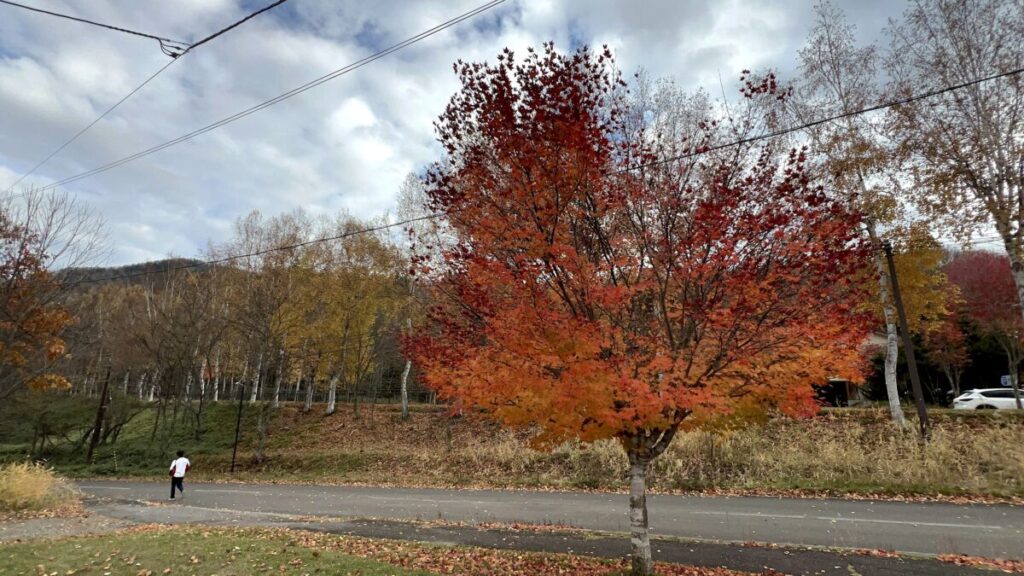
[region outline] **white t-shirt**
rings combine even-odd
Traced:
[[[190,461],[186,457],[181,457],[174,460],[171,464],[171,468],[173,471],[173,477],[180,478],[184,477],[187,469],[190,465]]]

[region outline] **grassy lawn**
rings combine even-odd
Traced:
[[[180,574],[230,576],[269,574],[381,576],[456,574],[471,576],[507,576],[560,574],[578,576],[619,576],[627,573],[627,559],[603,559],[562,554],[509,551],[459,546],[453,547],[412,542],[354,537],[281,529],[202,527],[155,527],[149,526],[112,534],[38,542],[0,545],[0,575],[66,576],[77,575],[132,576],[155,576]],[[655,571],[662,576],[753,576],[749,573],[719,568],[706,568],[658,562]]]
[[[176,574],[239,576],[262,574],[379,575],[426,575],[430,572],[410,570],[372,560],[352,556],[339,551],[298,546],[286,533],[261,531],[231,531],[188,529],[162,529],[149,532],[119,534],[115,536],[73,538],[53,541],[0,545],[0,575],[66,575],[79,574],[141,576]]]

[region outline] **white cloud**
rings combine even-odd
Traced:
[[[655,76],[672,75],[683,87],[705,87],[717,95],[719,74],[730,86],[741,68],[773,65],[785,70],[794,68],[796,50],[808,28],[811,2],[729,0],[713,3],[696,0],[651,0],[640,3],[617,0],[519,0],[221,129],[66,187],[105,215],[114,245],[114,264],[174,254],[194,257],[211,241],[222,241],[231,233],[231,221],[257,208],[267,216],[303,207],[317,215],[345,209],[360,217],[374,217],[391,210],[402,178],[438,157],[432,124],[457,86],[451,67],[455,59],[492,61],[505,45],[521,51],[551,39],[564,51],[579,42],[610,45],[627,77],[641,65]],[[282,93],[478,5],[480,0],[440,2],[302,0],[291,2],[258,17],[184,57],[25,182],[48,184],[170,139]],[[168,61],[155,42],[0,5],[0,188],[9,183]],[[254,4],[237,0],[193,0],[146,4],[130,0],[50,1],[45,8],[192,42],[243,16]],[[894,9],[881,0],[843,6],[868,38]]]

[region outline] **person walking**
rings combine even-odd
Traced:
[[[175,489],[183,496],[184,492],[183,481],[185,475],[190,469],[190,461],[184,455],[184,451],[178,450],[176,459],[172,461],[170,468],[171,484],[171,492],[170,499],[175,499]]]

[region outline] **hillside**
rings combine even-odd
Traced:
[[[201,269],[206,266],[202,260],[185,258],[169,258],[165,259],[112,267],[88,267],[68,268],[58,271],[57,276],[63,281],[71,283],[100,283],[123,279],[137,282],[149,275],[154,275],[185,267],[195,267]]]

